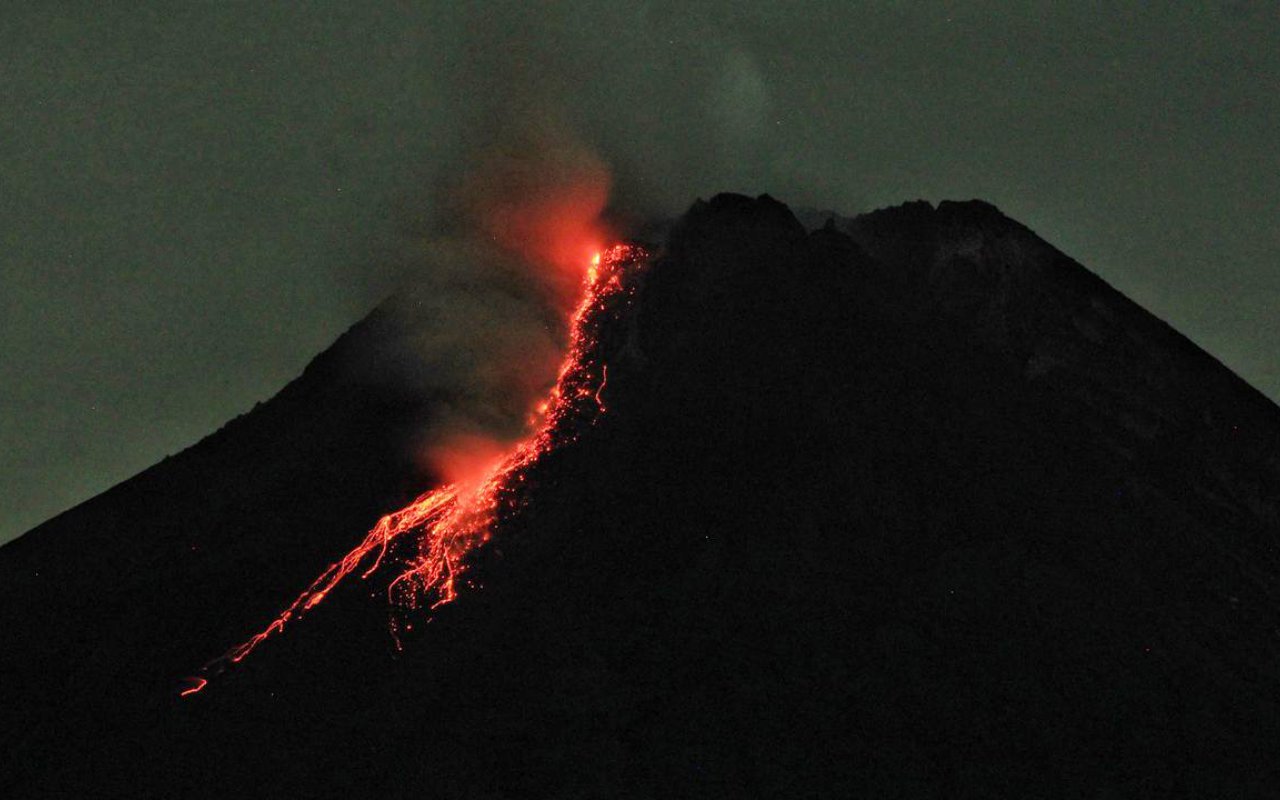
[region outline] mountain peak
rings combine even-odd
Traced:
[[[752,228],[773,232],[784,239],[796,240],[804,236],[804,229],[789,207],[766,194],[753,198],[740,194],[723,193],[715,195],[710,201],[697,200],[676,224],[670,237],[669,246],[677,250],[688,241],[700,241],[701,234],[706,231],[726,233],[730,230],[741,235]]]
[[[693,204],[593,339],[591,358],[609,370],[578,399],[601,412],[523,471],[486,544],[473,552],[458,600],[386,634],[386,573],[352,574],[311,614],[194,697],[177,698],[175,682],[214,653],[263,625],[377,522],[434,481],[401,456],[407,432],[437,411],[431,393],[406,395],[374,380],[339,380],[333,356],[235,425],[0,550],[0,616],[12,644],[1,655],[6,795],[407,794],[428,790],[471,796],[1027,795],[1080,793],[1266,796],[1278,778],[1270,745],[1280,737],[1280,553],[1280,411],[1194,345],[1029,230],[982,201],[907,204],[807,229],[776,199],[723,194]],[[396,334],[375,318],[342,340],[343,351]]]

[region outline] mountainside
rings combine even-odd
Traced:
[[[9,724],[1,729],[0,792],[7,796],[906,796],[1269,796],[1280,779],[1280,410],[1203,351],[995,208],[980,202],[911,203],[808,230],[776,200],[722,195],[694,205],[659,246],[628,311],[603,330],[598,344],[609,367],[606,415],[531,469],[519,506],[471,560],[472,588],[396,646],[387,631],[386,579],[348,580],[308,617],[193,697],[178,698],[179,679],[265,623],[385,513],[439,480],[418,467],[405,444],[452,399],[428,386],[376,380],[381,369],[401,368],[403,329],[380,310],[355,327],[277,396],[202,442],[0,548],[0,698]]]

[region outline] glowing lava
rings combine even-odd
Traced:
[[[329,567],[266,627],[210,664],[205,670],[241,662],[261,644],[323,601],[341,581],[367,563],[360,575],[366,579],[378,569],[392,544],[409,534],[417,534],[417,553],[388,584],[389,599],[404,608],[436,607],[455,600],[467,553],[490,538],[499,514],[525,479],[527,469],[547,453],[575,438],[578,424],[592,421],[607,409],[601,395],[607,384],[607,365],[594,359],[600,323],[617,309],[617,300],[632,293],[625,278],[648,257],[640,247],[618,244],[603,253],[595,253],[587,270],[580,300],[570,320],[568,348],[552,390],[531,415],[532,432],[472,482],[448,484],[424,493],[404,508],[383,516],[355,548]],[[205,677],[191,677],[180,696],[194,695],[209,685]]]

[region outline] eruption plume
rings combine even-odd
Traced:
[[[347,368],[357,382],[386,385],[432,399],[431,413],[407,443],[423,469],[451,481],[489,451],[505,450],[527,431],[527,410],[542,398],[558,374],[568,338],[566,324],[579,300],[584,265],[614,237],[600,221],[610,190],[610,174],[602,161],[562,125],[527,123],[502,126],[505,139],[480,149],[450,190],[429,201],[431,220],[405,206],[404,230],[411,235],[397,255],[408,278],[407,285],[380,308],[395,333],[371,345],[378,351],[350,358]]]

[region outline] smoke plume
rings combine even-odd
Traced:
[[[770,106],[769,88],[749,51],[708,25],[686,19],[681,25],[649,8],[619,10],[572,4],[563,7],[462,14],[445,92],[452,142],[436,149],[454,155],[422,176],[425,189],[402,196],[395,209],[402,238],[396,259],[407,283],[387,308],[397,322],[401,354],[389,361],[400,366],[379,380],[400,380],[435,397],[435,411],[415,447],[435,473],[457,481],[524,431],[533,402],[553,383],[563,349],[567,315],[592,254],[611,240],[601,217],[608,211],[611,219],[668,216],[690,200],[692,185],[753,189],[725,179],[743,170],[759,171],[761,134]],[[662,68],[645,53],[658,41],[684,53],[680,74]],[[687,121],[679,142],[672,142],[669,120],[673,114]],[[679,83],[685,89],[676,98],[660,88]],[[601,102],[601,87],[617,87],[616,96]]]
[[[513,109],[501,131],[463,159],[458,173],[446,182],[422,234],[404,243],[405,286],[384,306],[397,332],[394,356],[375,359],[380,366],[396,365],[392,373],[375,378],[399,382],[435,399],[433,413],[412,447],[432,473],[454,483],[483,472],[526,427],[534,403],[554,383],[565,345],[568,317],[593,254],[608,240],[600,217],[608,202],[610,178],[603,160],[544,110],[537,118],[519,117]]]

